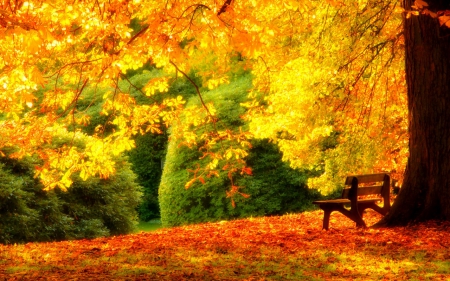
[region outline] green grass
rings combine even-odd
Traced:
[[[162,226],[161,221],[157,220],[152,220],[148,222],[145,222],[141,221],[137,226],[137,232],[142,232],[140,231],[147,232],[154,231],[159,229],[163,227]]]

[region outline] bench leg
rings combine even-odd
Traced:
[[[324,212],[323,225],[323,229],[328,230],[329,230],[329,224],[330,216],[333,211],[337,211],[342,213],[348,217],[350,218],[349,216],[349,212],[342,206],[331,206],[322,207],[321,205],[321,208]]]
[[[330,215],[332,211],[333,210],[325,209],[324,210],[324,214],[323,225],[323,229],[328,230],[329,228],[329,223]]]
[[[379,205],[373,204],[369,204],[364,206],[363,205],[364,210],[369,208],[374,210],[382,215],[386,215],[388,210],[387,208],[383,208],[378,206]]]
[[[369,209],[369,208],[374,210],[383,215],[385,215],[385,213],[383,209],[374,203],[368,203],[364,204],[360,204],[359,208],[358,208],[361,219],[363,219],[363,217],[365,210]],[[358,224],[357,222],[357,226],[359,226]]]
[[[343,206],[341,210],[338,210],[347,217],[355,222],[357,227],[366,227],[366,225],[361,216],[360,213],[355,210],[346,210]]]
[[[367,228],[365,227],[367,227],[365,223],[362,218],[362,211],[361,213],[353,212],[351,218],[353,220],[356,222],[356,226],[359,227]]]
[[[328,230],[329,228],[329,223],[330,215],[333,211],[337,211],[341,213],[350,219],[356,222],[357,227],[366,227],[366,225],[362,218],[362,217],[358,212],[345,209],[343,206],[330,206],[324,207],[326,206],[320,206],[320,207],[324,212],[323,225],[323,229]]]

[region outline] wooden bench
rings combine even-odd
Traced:
[[[362,218],[365,209],[370,208],[385,216],[390,211],[390,176],[386,173],[381,173],[379,174],[355,175],[347,176],[345,183],[346,186],[343,191],[341,199],[314,201],[313,203],[318,205],[324,211],[323,228],[324,229],[328,230],[330,214],[334,211],[338,211],[340,212],[352,220],[356,222],[357,226],[362,227],[366,227],[366,225]],[[380,197],[374,198],[360,198],[360,196],[366,196],[369,195],[377,195]],[[381,201],[383,201],[382,208],[376,204]],[[344,205],[350,205],[350,209],[345,208]]]

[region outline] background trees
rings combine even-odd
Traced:
[[[160,218],[160,211],[158,197],[158,191],[167,150],[168,137],[167,128],[161,127],[162,134],[147,134],[133,136],[136,146],[128,152],[130,162],[132,165],[132,170],[137,174],[137,181],[143,188],[143,195],[142,202],[138,209],[140,220],[147,221]],[[122,81],[121,88],[126,89],[132,85],[134,89],[130,93],[135,97],[138,104],[149,104],[149,99],[142,95],[140,91],[150,80],[166,75],[163,71],[156,69],[150,65],[146,65],[143,69],[127,72],[127,81]],[[167,92],[162,96],[154,96],[160,100],[165,97],[182,95],[187,99],[195,94],[194,89],[190,83],[185,78],[177,77],[170,84]],[[104,124],[104,121],[96,124]]]

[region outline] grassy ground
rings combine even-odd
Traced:
[[[315,211],[278,217],[269,217],[159,229],[151,232],[90,240],[69,241],[54,243],[31,243],[24,245],[0,246],[0,280],[450,280],[450,222],[431,222],[414,226],[383,229],[356,229],[353,223],[339,213],[333,213],[329,231],[321,230],[323,212]],[[374,224],[380,217],[371,211],[363,216],[368,224]]]
[[[146,232],[153,231],[162,228],[162,225],[160,221],[158,220],[151,220],[153,221],[145,222],[141,221],[137,226],[138,232],[142,232],[140,231]]]

